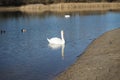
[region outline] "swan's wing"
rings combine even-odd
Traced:
[[[62,42],[63,41],[59,38],[55,37],[56,38],[47,39],[49,43],[53,44],[57,44]]]

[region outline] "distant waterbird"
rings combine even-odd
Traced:
[[[7,32],[4,30],[0,30],[1,35],[2,34],[5,34]]]
[[[69,18],[71,16],[69,15],[65,15],[65,18]]]
[[[22,30],[21,28],[21,32],[26,32],[27,30],[23,28]]]

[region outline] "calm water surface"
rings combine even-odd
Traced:
[[[95,12],[91,12],[86,14],[82,13],[70,13],[71,17],[66,19],[63,14],[57,14],[59,13],[54,14],[49,12],[45,14],[39,14],[41,13],[33,14],[28,14],[17,12],[1,12],[0,15],[0,30],[5,30],[5,32],[1,32],[0,35],[0,80],[49,80],[53,79],[54,76],[65,69],[75,61],[78,55],[82,54],[82,53],[93,40],[101,35],[105,32],[110,30],[115,29],[120,27],[120,13],[118,12],[107,12],[103,13]],[[54,36],[60,37],[60,31],[64,29],[64,35],[66,42],[66,44],[61,46],[52,46],[48,44],[47,39],[47,38],[56,37]],[[22,27],[23,28],[24,28],[28,31],[24,32],[21,32]]]

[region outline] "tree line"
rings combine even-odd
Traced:
[[[120,2],[120,0],[0,0],[0,6],[17,6],[29,4],[47,4],[60,3],[64,3],[77,2]]]

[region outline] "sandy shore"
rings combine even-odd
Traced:
[[[106,33],[99,37],[98,39],[94,40],[91,44],[86,50],[83,55],[78,57],[77,61],[66,70],[58,75],[55,79],[56,80],[120,80],[120,29],[115,29],[117,30],[113,30]]]

